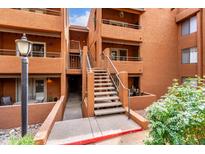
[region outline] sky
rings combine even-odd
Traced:
[[[87,26],[87,22],[89,17],[90,12],[90,8],[69,8],[69,20],[71,25],[74,25]]]

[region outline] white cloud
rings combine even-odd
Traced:
[[[86,11],[84,14],[80,15],[76,15],[70,16],[70,24],[72,25],[87,26],[88,19],[90,14],[90,11]]]

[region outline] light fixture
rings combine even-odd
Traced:
[[[21,57],[22,70],[21,71],[21,133],[22,137],[26,135],[27,134],[28,126],[28,92],[29,88],[28,81],[28,62],[29,64],[28,56],[30,52],[32,47],[32,43],[31,42],[27,40],[25,32],[21,38],[22,39],[19,39],[15,40],[17,52],[19,52]]]
[[[47,83],[52,83],[52,81],[49,77],[47,80]]]
[[[17,49],[20,54],[20,55],[25,57],[28,56],[31,51],[32,46],[32,42],[27,40],[26,34],[24,33],[22,37],[20,38],[22,39],[19,39],[15,40]]]

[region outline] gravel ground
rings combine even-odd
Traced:
[[[8,145],[9,143],[10,136],[11,137],[21,137],[21,128],[19,127],[15,128],[9,129],[0,129],[0,145]],[[36,134],[38,130],[41,125],[42,124],[36,124],[32,125],[29,125],[28,130],[28,134],[36,135],[34,134]]]

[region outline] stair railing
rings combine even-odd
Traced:
[[[88,73],[90,71],[92,71],[90,60],[89,55],[88,57],[88,53],[86,57],[87,65],[87,69]]]
[[[119,76],[119,74],[118,70],[117,70],[109,56],[104,53],[103,52],[104,57],[106,60],[107,61],[105,65],[106,65],[107,71],[109,75],[110,76],[112,81],[113,81],[114,85],[116,88],[119,94],[119,85],[121,85],[123,89],[127,90],[128,92],[128,117],[130,120],[130,89],[125,86],[121,80]]]

